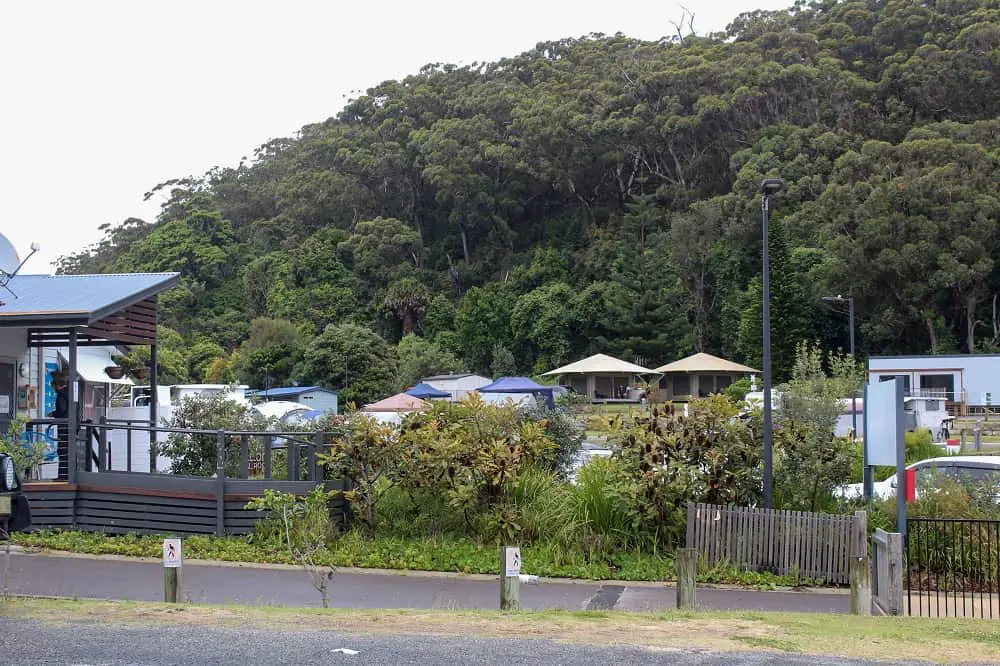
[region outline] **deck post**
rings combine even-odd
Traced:
[[[319,471],[320,469],[317,458],[322,448],[323,442],[323,437],[322,433],[318,432],[314,434],[309,456],[309,481],[322,481]]]
[[[70,329],[68,350],[69,374],[67,378],[67,465],[67,480],[71,485],[76,483],[78,475],[79,433],[79,419],[77,398],[79,393],[79,388],[77,374],[77,352],[78,332],[75,327]]]
[[[98,466],[97,471],[100,472],[109,470],[111,466],[109,457],[107,433],[107,418],[104,414],[99,417],[98,440]]]
[[[300,478],[300,446],[298,440],[294,437],[286,438],[287,478],[288,481],[298,481]]]
[[[148,433],[149,439],[149,469],[150,473],[157,473],[157,450],[158,446],[156,428],[158,424],[158,346],[155,341],[150,346],[150,392],[149,415],[150,425],[151,429]]]
[[[225,461],[225,431],[220,429],[217,433],[217,458],[216,491],[216,535],[222,538],[225,534],[225,486],[226,482]]]

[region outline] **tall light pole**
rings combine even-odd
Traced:
[[[773,443],[771,387],[772,383],[771,370],[770,307],[770,272],[768,228],[769,224],[769,198],[783,188],[785,182],[781,179],[764,179],[761,185],[761,197],[763,253],[763,301],[762,306],[763,332],[763,410],[764,498],[765,508],[774,508],[773,478]]]
[[[849,308],[849,323],[850,353],[852,360],[856,361],[855,350],[855,334],[854,311],[854,298],[839,295],[822,297],[823,302],[834,304],[842,304],[846,302]],[[856,438],[857,430],[856,407],[856,396],[852,393],[852,440]]]
[[[834,297],[823,297],[822,301],[833,304],[841,304],[845,302],[848,304],[849,312],[849,325],[850,353],[852,360],[856,361],[855,348],[854,298],[838,295]],[[869,489],[873,480],[871,467],[865,463],[863,466],[863,486],[865,489],[865,500],[870,499]],[[851,398],[852,402],[851,406],[852,420],[852,441],[856,440],[858,431],[857,427],[856,400],[857,399],[856,392],[852,392]]]

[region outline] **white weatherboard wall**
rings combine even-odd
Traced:
[[[951,376],[956,396],[948,396],[953,400],[964,400],[970,406],[986,406],[988,393],[990,405],[1000,404],[1000,355],[963,355],[870,357],[868,363],[870,378],[875,382],[879,376],[905,376],[908,380],[908,393],[916,395],[927,388],[929,376]]]

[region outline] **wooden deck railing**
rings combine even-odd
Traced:
[[[317,456],[333,433],[300,431],[234,431],[151,427],[148,422],[117,422],[83,423],[77,437],[78,451],[74,482],[43,480],[25,482],[24,489],[29,499],[35,528],[61,528],[120,533],[132,532],[219,535],[248,533],[262,516],[244,508],[249,500],[271,489],[302,495],[321,484],[333,491],[346,489],[342,481],[326,479]],[[190,438],[196,447],[207,443],[214,447],[214,466],[200,474],[170,474],[156,471],[157,439],[161,436]],[[134,469],[134,443],[141,439],[152,443],[149,467],[141,471]],[[29,432],[54,429],[46,438],[58,437],[58,426],[65,428],[65,419],[44,419],[29,423]],[[342,515],[346,510],[346,503],[337,499],[330,509]]]

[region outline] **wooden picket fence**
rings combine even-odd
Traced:
[[[693,503],[689,503],[686,540],[688,548],[698,549],[701,558],[710,566],[727,565],[753,571],[770,571],[774,573],[822,580],[829,584],[849,584],[849,559],[867,553],[867,515],[862,510],[853,515],[839,515]]]

